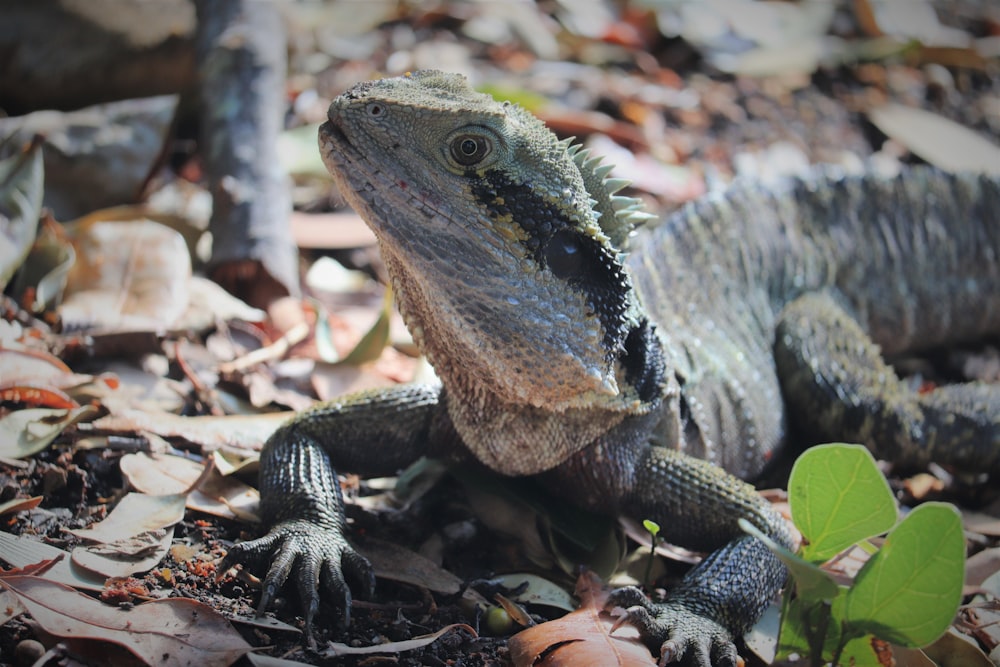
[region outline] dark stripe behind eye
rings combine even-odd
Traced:
[[[540,196],[530,184],[513,183],[497,170],[488,170],[484,177],[472,178],[471,191],[477,202],[495,219],[509,217],[523,229],[528,237],[521,242],[539,265],[584,294],[589,307],[600,320],[604,333],[604,343],[609,359],[617,354],[627,333],[626,311],[630,289],[629,281],[614,251],[596,239],[579,231],[574,221],[554,204]]]

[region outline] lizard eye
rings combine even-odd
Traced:
[[[450,150],[452,158],[460,165],[468,167],[480,163],[492,150],[492,142],[484,136],[468,134],[463,134],[452,139]]]

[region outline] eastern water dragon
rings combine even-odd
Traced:
[[[864,443],[880,456],[909,467],[934,462],[995,475],[1000,471],[1000,386],[965,382],[918,394],[900,380],[881,355],[1000,334],[1000,182],[994,177],[913,169],[895,178],[817,176],[774,189],[740,184],[683,208],[636,242],[632,227],[648,217],[636,199],[616,195],[625,184],[578,145],[558,138],[528,111],[474,91],[460,75],[423,71],[357,85],[334,101],[318,138],[322,155],[340,190],[375,232],[403,318],[442,382],[440,386],[405,386],[354,395],[299,413],[270,438],[261,456],[261,511],[270,532],[233,548],[222,565],[270,563],[260,604],[267,607],[290,574],[297,583],[310,627],[322,592],[332,598],[347,623],[351,597],[345,573],[368,595],[373,585],[372,568],[347,542],[341,496],[334,470],[390,475],[422,455],[477,461],[503,475],[529,475],[584,508],[656,520],[673,543],[710,553],[662,603],[651,603],[634,587],[612,595],[660,658],[701,665],[736,663],[735,638],[754,623],[785,579],[785,569],[765,546],[736,525],[742,517],[779,542],[791,546],[789,526],[743,479],[754,479],[793,433],[810,442],[838,440]]]

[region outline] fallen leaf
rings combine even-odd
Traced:
[[[324,657],[333,657],[347,655],[359,655],[379,653],[389,653],[402,652],[419,648],[429,645],[444,635],[456,629],[464,630],[474,637],[478,636],[473,628],[465,624],[453,624],[444,627],[437,632],[412,638],[407,640],[368,646],[357,647],[339,643],[328,643],[328,649],[319,653]]]
[[[34,241],[42,202],[43,182],[42,139],[38,138],[32,141],[25,150],[0,162],[0,290],[6,287],[14,273],[20,268]]]
[[[1000,537],[1000,518],[989,514],[969,511],[962,511],[962,516],[963,524],[966,530],[990,537]]]
[[[75,547],[71,553],[72,562],[87,570],[98,573],[106,577],[126,577],[151,570],[161,562],[169,550],[174,533],[173,527],[166,530],[146,532],[108,544],[101,543],[96,545]]]
[[[574,611],[577,606],[571,595],[562,587],[544,578],[531,574],[513,573],[499,576],[493,579],[508,589],[518,589],[525,585],[525,589],[516,594],[509,594],[510,598],[521,604],[535,604],[553,607],[570,612]]]
[[[59,308],[60,315],[67,327],[85,326],[102,330],[157,330],[174,326],[187,310],[190,302],[191,261],[186,243],[179,233],[161,224],[145,219],[127,221],[88,219],[72,225],[71,237],[78,258],[69,274],[65,297]]]
[[[578,667],[640,667],[649,667],[656,664],[648,648],[639,640],[637,632],[629,626],[623,626],[610,635],[615,620],[602,609],[608,593],[598,578],[589,572],[585,572],[577,579],[577,594],[581,601],[580,609],[561,618],[529,628],[513,636],[508,645],[514,667],[556,667],[562,665]]]
[[[990,577],[1000,571],[1000,548],[992,548],[990,549],[985,549],[968,558],[966,562],[966,570],[965,587],[972,589],[977,589]]]
[[[122,499],[105,519],[89,528],[81,529],[67,529],[68,532],[82,539],[107,544],[114,543],[147,532],[172,526],[184,518],[185,496],[182,494],[168,495],[149,495],[141,493],[129,493]]]
[[[80,405],[64,392],[58,389],[30,383],[22,384],[5,384],[0,387],[0,401],[21,403],[35,407],[72,410]]]
[[[995,665],[979,647],[974,644],[974,640],[959,633],[952,627],[934,643],[922,649],[922,651],[933,665],[940,667],[995,667]]]
[[[15,595],[45,632],[60,638],[72,653],[93,655],[94,641],[123,648],[149,665],[164,667],[183,667],[193,665],[208,667],[226,667],[252,649],[223,617],[210,607],[194,600],[177,598],[147,602],[127,610],[110,607],[66,586],[34,576],[19,575],[7,576],[0,575],[0,583]]]
[[[15,498],[0,504],[0,516],[10,513],[15,513],[36,508],[43,499],[43,496],[35,496],[30,498]]]
[[[460,591],[463,583],[461,579],[413,551],[386,541],[367,538],[358,541],[357,545],[360,552],[372,563],[376,576],[425,588],[435,592],[447,595],[454,595]]]
[[[13,458],[27,458],[45,449],[68,427],[82,420],[97,414],[97,408],[87,405],[72,410],[64,409],[28,408],[12,412],[0,420],[0,457]]]
[[[266,313],[262,310],[252,307],[229,293],[217,283],[199,276],[191,276],[188,285],[189,294],[188,307],[172,324],[173,328],[201,331],[215,326],[217,322],[237,319],[249,322],[260,322],[266,319]]]
[[[20,603],[15,595],[8,591],[0,591],[0,625],[4,624],[8,621],[26,612],[26,610]]]
[[[125,408],[93,422],[94,428],[98,430],[131,434],[147,431],[163,437],[179,437],[201,446],[206,451],[211,451],[224,447],[228,447],[248,453],[259,451],[268,437],[291,416],[291,412],[271,413],[248,415],[204,416],[187,417],[165,412]]]
[[[96,575],[73,564],[69,553],[58,548],[38,541],[0,531],[0,552],[4,561],[16,568],[29,568],[40,563],[54,561],[53,565],[44,571],[43,577],[47,580],[86,590],[102,591],[104,587],[105,577]]]
[[[934,113],[897,104],[888,104],[869,111],[868,116],[872,123],[887,136],[895,140],[928,163],[950,172],[968,171],[1000,174],[1000,148],[987,137]]]
[[[153,495],[174,494],[186,494],[186,506],[191,509],[226,518],[259,522],[257,514],[259,499],[258,491],[235,478],[224,476],[214,469],[203,477],[206,467],[186,458],[166,454],[154,455],[139,453],[124,456],[120,462],[121,472],[134,488],[144,493]],[[191,488],[198,482],[198,488]]]

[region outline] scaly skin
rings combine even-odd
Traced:
[[[568,141],[559,141],[530,113],[475,92],[457,75],[421,71],[404,77],[360,84],[335,100],[320,131],[321,154],[343,194],[376,233],[406,325],[442,380],[442,387],[397,387],[322,405],[295,417],[266,443],[261,462],[262,512],[269,534],[234,547],[222,565],[271,562],[259,608],[264,609],[293,571],[311,625],[322,590],[339,602],[346,624],[351,600],[344,572],[370,591],[372,570],[345,540],[342,504],[331,467],[368,474],[390,473],[422,455],[472,459],[506,475],[537,475],[548,487],[590,509],[656,520],[675,544],[710,552],[663,604],[652,604],[633,588],[612,595],[663,662],[736,664],[734,640],[754,623],[785,579],[784,567],[761,543],[738,529],[743,517],[780,543],[792,546],[788,526],[741,477],[755,476],[786,438],[786,414],[818,438],[857,440],[912,466],[933,460],[975,470],[1000,471],[1000,396],[994,386],[967,386],[916,396],[882,363],[876,344],[893,351],[1000,333],[1000,197],[996,180],[918,172],[896,180],[822,178],[773,193],[742,186],[688,208],[666,221],[625,259],[623,251],[633,226],[647,217],[634,200],[614,195],[623,183],[605,178],[608,170]]]

